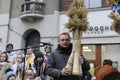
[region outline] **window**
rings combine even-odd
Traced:
[[[85,6],[88,8],[101,8],[109,6],[106,4],[106,0],[85,0]]]
[[[102,1],[100,0],[85,0],[85,6],[88,8],[94,8],[101,7]]]
[[[84,5],[85,3],[86,8],[101,8],[109,6],[107,5],[106,4],[106,0],[84,0]],[[73,0],[60,0],[60,11],[64,11],[68,10],[69,7]]]
[[[110,44],[112,45],[108,44],[110,45],[102,45],[102,57],[103,59],[101,60],[107,59],[111,59],[113,62],[113,66],[117,68],[119,71],[120,69],[120,65],[119,67],[120,63],[120,44]]]
[[[36,1],[43,2],[43,0],[24,0],[27,1]]]
[[[38,0],[36,1],[43,2],[43,0],[42,0]]]
[[[83,54],[85,58],[91,60],[89,59],[95,60],[96,58],[96,50],[95,45],[83,45]]]

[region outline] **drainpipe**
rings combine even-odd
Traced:
[[[7,43],[9,43],[9,35],[10,31],[9,33],[10,29],[10,22],[11,24],[10,20],[11,12],[11,5],[12,7],[11,3],[12,5],[12,0],[10,0],[10,4],[9,8],[10,6],[9,11],[9,17],[8,26],[7,39]]]

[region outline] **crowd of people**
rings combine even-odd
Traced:
[[[31,47],[28,47],[26,51],[26,54],[21,52],[17,53],[14,51],[13,50],[13,44],[7,44],[6,47],[6,51],[0,53],[0,80],[92,80],[92,77],[90,73],[89,72],[90,68],[90,64],[89,63],[84,57],[82,54],[80,55],[79,64],[81,65],[82,69],[82,75],[71,75],[71,71],[67,68],[66,69],[66,65],[72,50],[72,45],[70,36],[68,33],[64,32],[65,33],[61,33],[58,37],[58,44],[55,50],[52,50],[50,45],[45,45],[44,50],[45,52],[38,51],[37,53],[33,53],[33,51]],[[99,67],[97,71],[95,73],[96,80],[120,80],[120,75],[119,71],[112,66],[112,60],[108,59],[107,59],[103,61],[103,66]]]
[[[45,53],[43,53],[40,51],[36,52],[38,53],[33,53],[33,51],[31,47],[28,47],[26,53],[27,54],[20,52],[19,53],[13,50],[13,44],[7,44],[6,46],[6,50],[5,52],[1,52],[0,55],[0,80],[51,80],[46,78],[50,77],[46,75],[44,71],[45,67],[49,54],[51,50],[51,46],[49,45],[45,45]]]

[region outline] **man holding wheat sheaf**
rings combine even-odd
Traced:
[[[58,44],[57,48],[53,51],[51,52],[50,56],[46,65],[46,72],[48,75],[53,77],[53,80],[85,80],[81,78],[83,77],[83,76],[90,68],[89,62],[82,56],[78,56],[80,57],[79,61],[79,65],[81,65],[82,69],[82,73],[81,77],[80,75],[73,75],[71,74],[71,70],[68,69],[70,68],[66,68],[66,66],[67,62],[72,50],[72,43],[70,43],[71,39],[70,41],[70,35],[67,33],[61,33],[59,36],[58,40]]]
[[[73,42],[71,43],[70,44],[71,39],[70,41],[70,35],[67,33],[61,33],[58,38],[58,44],[57,48],[53,51],[52,51],[48,60],[48,62],[46,66],[46,73],[51,76],[52,76],[54,80],[86,80],[84,79],[82,78],[84,77],[86,72],[90,69],[90,65],[89,65],[88,61],[86,61],[80,52],[81,46],[81,44],[82,32],[87,30],[88,26],[87,17],[87,11],[84,5],[84,0],[73,0],[73,1],[69,9],[68,10],[67,15],[69,18],[68,22],[66,23],[65,27],[69,29],[72,33]],[[85,79],[87,80],[89,79]]]

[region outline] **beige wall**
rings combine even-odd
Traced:
[[[19,17],[21,12],[21,6],[24,2],[24,0],[12,0],[11,7],[11,18]]]
[[[10,9],[10,4],[11,0],[0,0],[0,14],[9,13]]]
[[[45,4],[45,14],[54,14],[55,9],[56,10],[60,10],[59,9],[60,0],[44,0]]]

